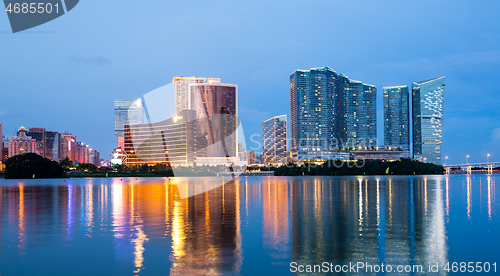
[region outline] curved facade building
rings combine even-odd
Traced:
[[[421,82],[414,82],[412,86],[413,134],[413,158],[419,160],[436,164],[442,164],[443,121],[445,89],[445,76]]]

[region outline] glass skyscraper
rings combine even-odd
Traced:
[[[130,100],[116,99],[114,102],[114,114],[115,128],[114,132],[117,137],[124,137],[124,125],[134,125],[142,123],[142,115],[143,111],[142,104],[135,100]]]
[[[290,75],[291,121],[291,145],[292,157],[299,161],[318,161],[330,159],[334,156],[334,152],[340,148],[353,147],[365,147],[376,146],[377,129],[376,124],[376,87],[352,80],[342,74],[338,74],[328,66],[323,68],[313,68],[309,70],[297,70]]]
[[[329,153],[335,145],[334,140],[337,136],[337,128],[338,114],[336,102],[337,102],[337,75],[335,71],[328,67],[322,68],[313,68],[309,70],[297,70],[290,75],[291,121],[291,149],[293,158],[300,161],[317,160],[324,160],[328,159]]]
[[[413,138],[413,155],[414,159],[437,164],[442,164],[443,123],[445,88],[445,76],[421,82],[415,82],[412,84]]]
[[[269,119],[263,122],[263,162],[265,164],[286,163],[287,157],[287,115],[281,115]]]
[[[384,121],[384,145],[391,147],[400,147],[404,150],[409,150],[410,139],[409,124],[409,93],[408,86],[392,86],[383,88]]]
[[[341,140],[339,142],[341,147],[359,147],[357,146],[367,147],[376,146],[377,131],[376,124],[376,88],[371,85],[363,84],[362,82],[348,79],[344,74],[339,74],[339,80],[338,91],[339,107],[338,109],[340,114],[338,126],[339,126],[338,136]]]

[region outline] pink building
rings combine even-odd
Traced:
[[[13,138],[9,139],[8,146],[8,154],[9,158],[18,155],[28,153],[37,153],[37,149],[36,140],[31,137],[26,135],[27,131],[27,129],[23,126],[19,129],[18,134],[18,136],[14,136]]]

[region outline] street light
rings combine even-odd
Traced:
[[[487,163],[489,163],[489,160],[490,154],[487,154]]]
[[[445,158],[445,165],[446,165],[448,157],[447,155]]]
[[[468,160],[469,156],[468,154],[466,157],[466,164],[468,164]]]

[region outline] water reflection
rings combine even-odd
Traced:
[[[366,262],[370,264],[421,265],[426,268],[429,263],[446,263],[449,259],[448,223],[453,220],[472,220],[484,210],[490,224],[495,221],[495,176],[487,176],[487,190],[481,190],[481,181],[470,176],[465,177],[465,195],[461,197],[463,179],[438,176],[416,177],[378,177],[288,177],[241,178],[194,197],[180,198],[179,189],[197,189],[210,185],[211,181],[195,183],[201,187],[192,187],[192,180],[144,179],[101,179],[8,181],[2,180],[0,188],[1,208],[1,241],[0,254],[4,257],[0,264],[5,274],[21,274],[29,272],[29,266],[13,266],[8,260],[37,263],[42,273],[57,275],[68,271],[53,269],[58,266],[81,267],[80,274],[148,274],[195,275],[248,274],[256,269],[252,264],[275,266],[283,273],[289,273],[289,262],[293,261],[304,264],[319,264],[324,261],[342,265],[351,262]],[[41,248],[60,257],[38,259]],[[482,197],[488,200],[477,214],[472,206],[482,206]],[[79,262],[102,263],[98,266],[84,266]],[[464,203],[467,212],[460,217],[459,212],[464,210]]]

